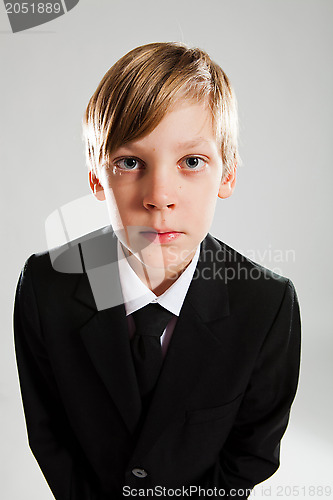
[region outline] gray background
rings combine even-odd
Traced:
[[[1,210],[2,256],[2,318],[0,373],[1,381],[1,434],[0,495],[7,500],[47,500],[53,498],[28,447],[14,356],[11,321],[13,300],[17,279],[24,262],[31,253],[46,249],[45,222],[52,213],[67,203],[67,220],[72,229],[77,223],[80,231],[104,224],[105,212],[90,201],[81,132],[81,118],[87,102],[105,71],[122,55],[135,46],[148,42],[176,40],[204,48],[223,68],[231,79],[238,98],[240,119],[240,148],[243,164],[239,169],[236,190],[229,200],[219,201],[211,233],[265,266],[275,269],[292,279],[298,292],[303,322],[303,352],[300,384],[289,427],[282,444],[280,469],[272,478],[256,488],[254,497],[263,497],[262,485],[271,499],[297,495],[287,487],[299,487],[299,498],[314,498],[312,486],[333,486],[332,405],[332,269],[330,256],[332,240],[331,226],[332,152],[332,24],[333,2],[320,0],[237,0],[99,1],[82,0],[71,12],[49,23],[22,33],[12,34],[4,8],[0,5],[1,100],[0,161],[2,176]]]

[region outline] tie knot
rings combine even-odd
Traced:
[[[136,330],[136,334],[139,335],[151,336],[160,337],[162,334],[173,314],[167,310],[157,303],[151,303],[131,314],[135,322]]]

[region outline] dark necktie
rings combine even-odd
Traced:
[[[151,303],[135,312],[132,315],[135,323],[136,329],[135,333],[131,340],[131,348],[139,387],[142,398],[147,397],[153,390],[162,366],[163,361],[160,338],[167,324],[173,315],[163,307],[156,303]]]

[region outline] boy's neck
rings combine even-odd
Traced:
[[[133,254],[128,251],[128,249],[121,244],[124,253],[129,264],[141,281],[157,296],[162,295],[176,281],[189,265],[195,255],[196,249],[187,256],[186,260],[182,261],[177,267],[173,266],[169,268],[157,268],[144,266],[142,262]]]

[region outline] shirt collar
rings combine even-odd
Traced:
[[[200,245],[197,246],[196,252],[190,263],[184,271],[170,287],[161,295],[157,296],[141,281],[128,262],[121,245],[118,239],[117,243],[118,265],[121,286],[125,305],[126,315],[132,314],[134,312],[150,303],[158,303],[173,314],[178,317],[192,279],[198,260],[200,252]]]

